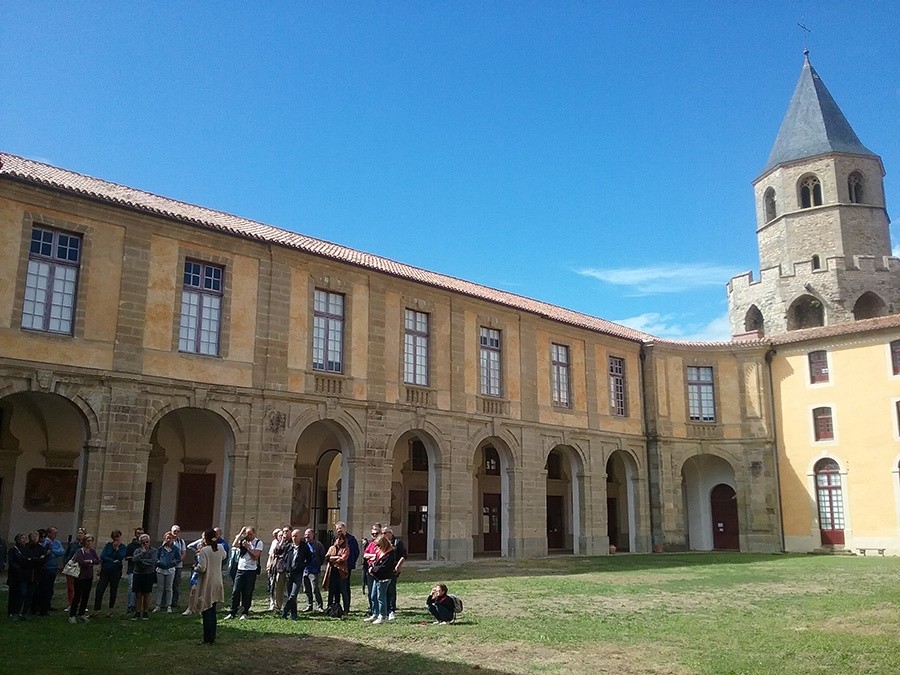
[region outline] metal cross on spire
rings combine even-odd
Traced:
[[[807,60],[808,60],[809,51],[808,46],[808,35],[812,32],[805,25],[805,19],[801,19],[801,22],[797,22],[797,26],[802,29],[803,33],[804,45],[804,49],[803,53]]]

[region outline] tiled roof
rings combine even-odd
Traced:
[[[762,174],[766,173],[780,164],[834,152],[872,156],[876,155],[863,145],[819,76],[807,58],[774,145]]]
[[[637,342],[658,341],[648,334],[602,319],[515,294],[426,270],[226,213],[178,201],[6,153],[0,153],[0,175],[33,184],[49,187],[237,236],[279,245],[311,254],[480,299],[577,327]]]
[[[891,315],[861,320],[849,323],[798,330],[792,331],[769,338],[769,340],[774,346],[785,345],[807,341],[859,334],[885,329],[900,328],[900,314]]]

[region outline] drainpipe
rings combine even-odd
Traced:
[[[651,553],[656,545],[654,534],[657,524],[655,515],[651,461],[650,457],[651,449],[651,441],[649,435],[650,424],[649,415],[648,396],[646,388],[646,363],[647,353],[645,344],[641,344],[639,355],[640,366],[639,383],[641,394],[642,416],[642,434],[645,440],[647,451],[647,479],[649,507],[649,520],[651,540]],[[654,441],[654,451],[658,451]]]
[[[769,348],[765,355],[765,359],[767,367],[769,396],[769,410],[774,450],[774,473],[776,485],[776,501],[780,528],[781,552],[785,552],[785,536],[782,503],[781,502],[781,490],[780,475],[777,439],[777,425],[775,399],[775,392],[774,381],[772,371],[772,360],[777,352],[774,346],[770,343]]]

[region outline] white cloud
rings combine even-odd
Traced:
[[[722,341],[731,339],[731,331],[727,313],[722,314],[705,324],[690,321],[688,316],[682,315],[651,313],[653,312],[622,319],[614,320],[615,322],[658,337],[694,341]]]
[[[891,254],[894,257],[900,257],[900,244],[893,244]]]
[[[741,271],[731,267],[701,263],[673,264],[628,268],[588,268],[576,270],[578,274],[596,279],[612,285],[632,287],[639,295],[646,295],[662,293],[676,293],[707,286],[724,286],[727,281]]]

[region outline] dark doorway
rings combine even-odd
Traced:
[[[547,513],[547,539],[548,549],[564,549],[564,498],[560,495],[548,495],[546,499]]]
[[[482,518],[483,540],[483,550],[486,552],[499,552],[501,549],[501,495],[497,493],[483,493],[483,514]]]
[[[145,492],[141,526],[144,531],[145,532],[149,533],[150,524],[149,522],[150,516],[151,502],[153,494],[153,483],[148,481],[145,485]]]
[[[710,497],[711,512],[713,531],[713,549],[718,550],[740,550],[738,511],[735,490],[726,484],[719,484],[712,489]]]
[[[407,549],[410,554],[427,554],[428,522],[428,491],[409,490],[409,502],[407,518]]]
[[[179,479],[176,507],[176,520],[185,531],[203,531],[214,526],[213,520],[216,474],[206,474],[181,473]]]
[[[607,498],[607,505],[608,531],[609,542],[611,546],[616,546],[618,550],[622,550],[618,542],[619,537],[617,499],[613,498]]]

